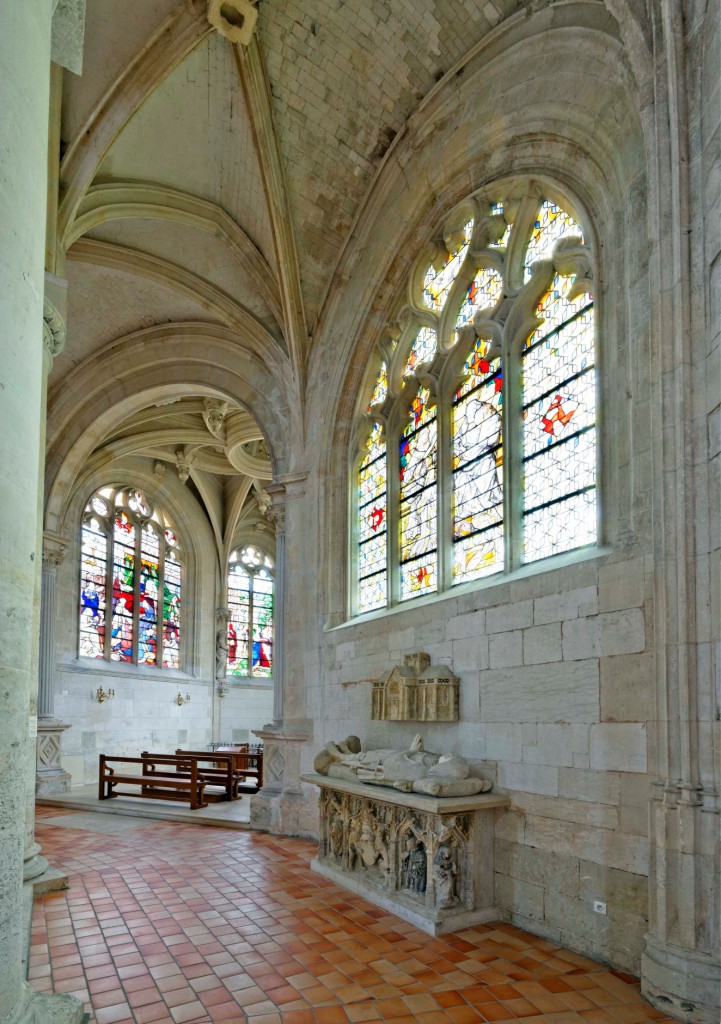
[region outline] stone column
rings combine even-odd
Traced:
[[[275,641],[273,651],[273,726],[279,728],[283,723],[284,690],[285,603],[285,528],[286,500],[285,487],[281,484],[271,484],[266,489],[271,498],[272,504],[267,514],[269,519],[275,525],[276,549],[274,587],[274,635]]]
[[[718,371],[718,349],[713,356],[712,338],[719,334],[719,307],[712,294],[711,259],[718,255],[718,187],[710,171],[716,144],[702,138],[703,127],[718,132],[718,96],[712,92],[718,83],[718,6],[666,2],[649,7],[654,19],[656,174],[655,190],[658,206],[653,218],[661,225],[651,261],[657,298],[651,330],[658,346],[652,357],[657,415],[654,467],[655,568],[656,580],[654,633],[657,639],[657,720],[654,749],[656,768],[649,813],[649,929],[642,959],[641,992],[663,1012],[691,1024],[717,1024],[721,1016],[721,891],[719,885],[720,785],[718,755],[718,667],[714,665],[719,643],[718,476],[713,469],[711,410],[719,399],[711,382]],[[704,252],[702,238],[712,222],[715,247]],[[700,75],[705,52],[712,63],[706,88]],[[713,117],[702,117],[700,103],[712,95]],[[706,405],[698,399],[710,386],[714,399]],[[700,166],[704,141],[709,152],[708,166]],[[710,206],[705,206],[703,188],[708,177]]]
[[[36,754],[36,794],[40,796],[69,791],[71,777],[62,767],[61,761],[62,747],[62,733],[71,726],[56,719],[54,712],[55,684],[55,638],[57,570],[64,557],[64,549],[58,545],[51,545],[46,538],[43,551],[40,622],[38,713],[38,732]]]
[[[309,834],[312,829],[310,821],[313,811],[304,805],[300,778],[302,744],[310,738],[313,726],[304,719],[304,656],[305,616],[308,610],[307,595],[303,594],[301,568],[305,553],[300,497],[304,495],[305,474],[292,474],[266,486],[272,504],[266,515],[276,527],[276,559],[274,628],[275,634],[273,674],[274,690],[273,722],[254,732],[264,743],[264,788],[251,798],[251,821],[274,832],[286,834]],[[289,544],[293,544],[293,558],[289,557]]]
[[[52,0],[0,0],[0,96],[3,112],[0,146],[0,216],[4,241],[0,249],[0,417],[4,430],[0,459],[0,577],[8,584],[0,589],[0,620],[3,629],[0,650],[0,821],[0,1024],[27,1024],[82,1020],[82,1003],[68,996],[38,996],[24,980],[23,960],[27,939],[26,894],[23,887],[23,859],[29,762],[34,749],[31,698],[34,694],[33,667],[38,661],[37,607],[40,554],[38,547],[39,470],[43,390],[43,267],[44,263]]]

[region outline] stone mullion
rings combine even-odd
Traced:
[[[114,555],[114,515],[109,524],[104,520],[106,531],[106,559],[105,574],[106,578],[105,601],[105,630],[103,642],[104,648],[104,660],[110,661],[112,633],[112,611],[113,589]]]
[[[161,528],[159,542],[158,573],[158,595],[156,601],[156,655],[155,668],[163,668],[164,622],[165,561],[166,545],[164,528]],[[181,627],[180,632],[179,657],[179,669],[182,664],[180,646],[183,640],[183,631]],[[185,607],[182,601],[182,573],[181,576],[181,608]]]
[[[452,547],[452,476],[451,472],[452,462],[451,454],[452,446],[450,403],[446,394],[438,394],[437,398],[436,411],[437,437],[436,484],[436,507],[437,511],[436,532],[438,594],[451,588],[453,582],[452,567],[453,554]]]
[[[506,541],[504,548],[505,572],[516,570],[522,563],[523,521],[522,476],[523,435],[521,356],[522,338],[505,339],[502,364],[504,400],[503,406],[504,456],[504,530]]]
[[[400,559],[401,555],[400,532],[400,500],[399,451],[400,428],[397,422],[397,417],[393,417],[393,429],[386,428],[386,479],[387,501],[387,551],[388,555],[387,572],[387,607],[396,606],[400,601]]]
[[[140,580],[142,565],[142,522],[134,517],[135,533],[135,558],[133,588],[132,638],[133,644],[133,664],[139,666],[139,604]]]

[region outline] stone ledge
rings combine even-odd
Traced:
[[[433,814],[451,814],[504,808],[510,806],[510,799],[506,795],[495,793],[486,793],[473,796],[440,798],[419,794],[402,792],[391,787],[350,781],[345,779],[330,777],[316,773],[301,774],[301,781],[335,791],[401,806]]]

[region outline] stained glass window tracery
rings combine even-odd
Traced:
[[[91,497],[86,505],[81,531],[81,563],[79,635],[79,656],[134,664],[178,668],[180,664],[180,625],[181,565],[180,546],[174,529],[162,512],[155,510],[147,497],[139,490],[103,488]],[[162,613],[162,629],[159,633],[159,618]]]
[[[360,611],[369,611],[385,605],[387,597],[387,472],[385,441],[380,423],[376,423],[366,444],[366,453],[360,465],[358,480],[358,602]]]
[[[509,206],[499,201],[486,204],[486,215],[498,218],[498,239],[479,250],[486,227],[480,227],[472,250],[473,221],[440,268],[427,270],[422,303],[438,315],[438,329],[425,326],[417,333],[404,364],[399,353],[382,370],[385,429],[377,423],[359,469],[357,612],[369,611],[448,587],[511,571],[524,564],[596,543],[597,533],[596,477],[597,473],[595,338],[595,314],[590,282],[590,251],[578,220],[554,200],[525,196],[517,189]],[[535,295],[561,240],[574,237],[579,248],[566,248],[536,306],[537,325],[527,331],[527,295]],[[432,358],[438,393],[433,399],[417,369]],[[453,288],[453,311],[449,307],[452,285],[463,267],[464,281],[473,278],[464,296]],[[487,328],[475,315],[488,309],[489,328],[498,341],[470,336]],[[388,369],[397,389],[388,403]],[[391,468],[398,450],[398,475]],[[522,315],[510,316],[524,302]]]
[[[386,397],[388,390],[388,380],[387,367],[385,361],[383,361],[379,370],[369,407],[369,412],[373,405],[380,405]]]
[[[236,676],[268,678],[272,676],[273,658],[273,610],[274,584],[272,560],[251,544],[232,552],[229,565],[228,586],[228,606],[229,610],[227,674]]]
[[[400,496],[400,545],[401,599],[435,591],[437,587],[437,514],[436,482],[437,470],[437,426],[436,407],[427,388],[421,387],[410,405],[407,424],[401,435],[399,457]]]
[[[419,365],[426,363],[433,359],[437,348],[436,330],[430,327],[426,326],[420,329],[412,345],[404,371],[404,378],[414,373]]]
[[[453,251],[449,253],[440,269],[436,270],[434,266],[429,267],[424,278],[423,302],[428,308],[437,311],[442,310],[448,297],[448,293],[460,270],[471,240],[473,229],[472,219],[465,226],[462,232],[460,241]]]

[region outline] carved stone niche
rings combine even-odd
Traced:
[[[436,798],[384,789],[381,794],[376,786],[316,774],[302,775],[302,781],[319,786],[320,832],[318,855],[311,863],[312,870],[435,936],[498,919],[501,915],[494,905],[494,819],[496,811],[510,805],[507,796],[492,794],[454,798]]]
[[[403,665],[395,666],[383,677],[373,683],[371,716],[372,720],[444,722],[459,721],[459,680],[447,666],[431,665],[431,658],[425,651],[404,656]]]

